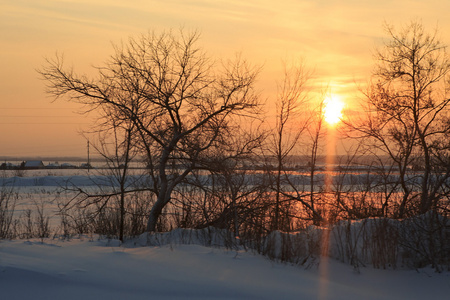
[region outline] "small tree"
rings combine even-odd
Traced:
[[[285,170],[287,160],[293,155],[293,150],[298,144],[300,137],[306,126],[306,122],[298,121],[301,119],[300,114],[304,109],[308,100],[308,91],[306,85],[311,76],[311,72],[308,71],[304,63],[301,62],[296,65],[290,66],[285,65],[283,81],[278,86],[278,92],[276,102],[276,122],[274,131],[272,135],[272,145],[269,149],[271,153],[275,158],[276,164],[276,171],[274,180],[275,202],[273,225],[273,230],[280,230],[282,226],[280,219],[281,213],[283,174]]]
[[[253,89],[258,70],[251,67],[239,57],[234,61],[223,64],[221,70],[197,45],[199,34],[195,32],[188,34],[182,31],[177,35],[169,31],[161,34],[150,33],[137,39],[130,38],[127,44],[115,47],[115,53],[104,67],[98,68],[98,77],[94,79],[77,75],[71,70],[66,70],[60,57],[48,61],[46,66],[39,72],[48,83],[48,91],[56,97],[67,96],[69,100],[86,105],[86,111],[97,110],[107,125],[111,118],[117,123],[123,121],[133,123],[137,146],[147,158],[149,170],[152,180],[148,188],[155,193],[157,198],[149,214],[147,230],[153,232],[165,206],[170,203],[172,192],[196,166],[200,154],[213,147],[220,147],[222,133],[227,130],[227,120],[237,114],[250,115],[256,113],[258,101]]]
[[[308,162],[310,180],[309,191],[310,195],[309,196],[308,211],[311,216],[314,225],[322,225],[323,217],[319,211],[316,199],[317,199],[317,193],[314,188],[317,188],[316,176],[316,172],[318,169],[318,160],[320,152],[322,146],[320,145],[321,141],[324,137],[326,129],[324,125],[324,113],[325,101],[321,100],[317,108],[312,111],[312,120],[311,124],[308,128],[307,132],[310,139],[310,143],[309,156],[310,160]]]
[[[133,123],[129,122],[119,125],[114,123],[114,120],[110,120],[111,130],[99,132],[99,145],[94,147],[105,161],[107,168],[107,174],[112,181],[109,187],[112,191],[103,191],[99,194],[95,194],[83,193],[86,197],[105,202],[99,208],[104,208],[110,199],[118,198],[119,224],[119,238],[123,243],[124,237],[126,206],[126,196],[129,191],[133,191],[136,187],[129,176],[130,164],[132,160],[137,154],[133,139],[134,127]]]
[[[211,179],[217,182],[211,193],[222,201],[223,208],[215,219],[210,224],[214,225],[218,224],[224,226],[219,222],[225,223],[232,220],[230,228],[236,237],[240,237],[240,227],[249,220],[246,220],[257,213],[260,209],[259,204],[260,200],[261,188],[260,180],[248,169],[254,162],[256,155],[267,135],[262,133],[259,128],[251,131],[249,127],[245,130],[237,125],[233,133],[230,132],[222,148],[210,153],[209,158],[204,160],[204,169],[208,169],[211,173]]]

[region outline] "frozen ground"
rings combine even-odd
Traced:
[[[119,247],[117,243],[104,240],[92,240],[87,239],[66,241],[48,240],[43,242],[18,240],[12,241],[0,241],[0,299],[46,299],[84,300],[93,299],[269,299],[378,299],[447,299],[450,295],[450,272],[438,274],[430,269],[416,271],[361,269],[359,273],[350,266],[331,260],[309,270],[305,270],[299,267],[276,263],[249,252],[239,252],[193,245],[182,245],[155,247]]]

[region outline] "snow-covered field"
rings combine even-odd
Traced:
[[[68,240],[51,239],[37,240],[0,240],[0,300],[7,299],[63,299],[67,300],[92,299],[325,299],[450,299],[450,272],[436,273],[433,269],[407,270],[383,270],[362,267],[356,270],[351,266],[332,259],[323,259],[320,264],[315,264],[309,269],[275,262],[249,251],[236,251],[201,246],[196,244],[184,245],[177,243],[161,246],[143,246],[138,240],[122,245],[117,241],[100,240],[94,237],[84,237]],[[59,221],[56,211],[56,189],[69,183],[88,186],[104,177],[88,177],[84,174],[58,174],[54,176],[29,172],[25,178],[2,176],[2,187],[8,191],[17,192],[20,196],[16,206],[16,213],[20,214],[26,209],[34,209],[37,203],[45,203],[45,211],[50,217],[50,226],[55,230]]]
[[[276,263],[251,252],[226,250],[195,245],[168,245],[159,247],[147,246],[119,246],[118,241],[113,241],[85,238],[62,241],[49,239],[43,242],[30,240],[0,241],[0,299],[46,299],[84,300],[91,299],[268,299],[400,299],[448,299],[450,295],[450,272],[444,272],[439,274],[430,269],[412,270],[378,270],[370,268],[361,268],[357,273],[351,266],[342,264],[334,260],[326,259],[319,265],[307,270],[296,266]]]

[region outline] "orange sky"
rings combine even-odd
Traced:
[[[384,21],[398,26],[413,19],[420,19],[429,30],[438,26],[443,42],[450,44],[450,20],[448,16],[450,1],[434,0],[423,1],[353,0],[290,0],[214,1],[164,0],[160,1],[142,0],[129,1],[119,0],[0,0],[0,156],[55,156],[86,155],[86,142],[79,132],[89,128],[91,120],[75,113],[79,107],[61,100],[53,103],[45,93],[45,84],[34,71],[44,63],[44,57],[52,57],[56,52],[64,53],[67,65],[72,65],[79,73],[90,72],[90,65],[100,65],[112,52],[111,43],[117,43],[131,35],[137,35],[153,29],[159,30],[183,26],[188,29],[198,29],[202,36],[201,43],[212,56],[223,58],[232,57],[237,51],[254,64],[263,65],[259,83],[263,96],[270,99],[282,69],[282,61],[302,57],[310,67],[315,69],[315,75],[320,85],[327,86],[350,106],[354,103],[355,83],[364,83],[373,67],[372,52],[385,35],[381,27]]]

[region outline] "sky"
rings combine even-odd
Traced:
[[[66,66],[72,66],[76,72],[89,74],[93,72],[92,66],[101,66],[112,53],[112,45],[147,32],[183,28],[201,32],[200,45],[213,57],[227,59],[239,53],[251,63],[262,67],[257,87],[269,106],[273,103],[276,84],[281,78],[283,61],[294,61],[302,58],[308,67],[314,70],[315,81],[328,88],[330,93],[338,95],[350,107],[355,106],[357,96],[357,86],[367,81],[374,65],[373,54],[375,48],[381,44],[386,36],[382,26],[386,22],[398,28],[412,20],[420,20],[430,32],[437,27],[442,41],[446,44],[450,43],[450,20],[448,16],[450,1],[434,0],[377,0],[280,0],[276,1],[262,0],[243,1],[183,0],[58,0],[0,0],[0,157],[49,156],[86,156],[86,137],[81,133],[92,128],[93,117],[79,114],[81,107],[62,99],[55,101],[45,91],[45,83],[36,71],[45,64],[45,58],[51,58],[57,53],[64,54]]]

